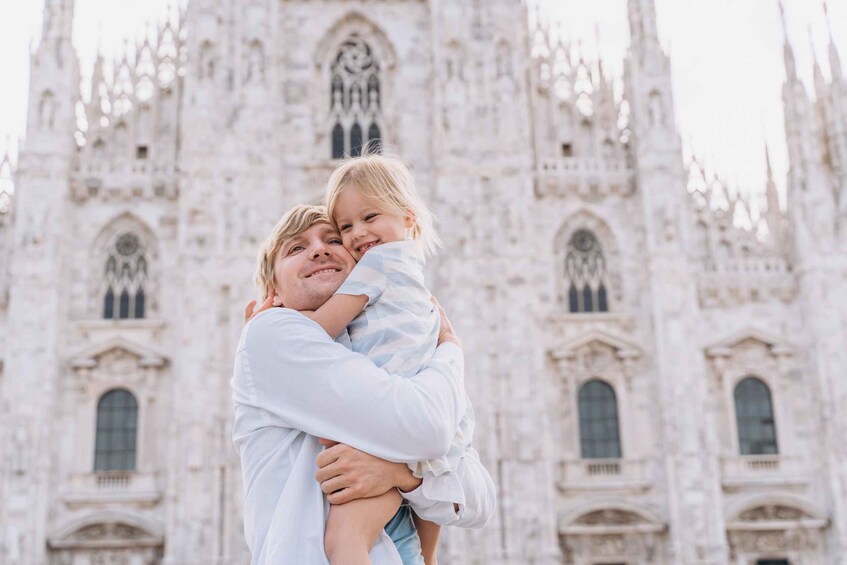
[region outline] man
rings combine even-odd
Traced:
[[[406,464],[445,454],[466,407],[461,345],[444,313],[438,349],[429,363],[412,379],[388,374],[364,357],[333,341],[318,325],[296,311],[315,309],[331,297],[355,264],[320,206],[297,206],[283,217],[260,254],[257,278],[267,298],[263,309],[245,327],[238,347],[232,384],[235,413],[233,438],[241,456],[245,487],[245,532],[253,564],[284,565],[325,565],[324,525],[329,503],[337,504],[381,494],[396,486],[420,517],[444,525],[483,527],[491,516],[494,504],[493,484],[474,450],[469,449],[456,472],[463,491],[458,500],[448,501],[411,474]],[[400,565],[396,543],[417,543],[410,520],[400,518],[389,523],[390,537],[384,533],[371,552],[373,565]],[[322,452],[320,437],[340,443]],[[274,295],[286,308],[268,308]]]

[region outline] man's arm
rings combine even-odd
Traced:
[[[415,377],[407,378],[391,375],[375,366],[370,360],[330,340],[321,327],[291,309],[273,309],[256,316],[244,330],[243,348],[239,353],[233,387],[235,402],[262,409],[269,425],[277,425],[301,430],[311,435],[335,440],[387,460],[407,463],[441,456],[448,450],[458,421],[465,410],[465,394],[463,388],[463,356],[458,345],[446,343],[438,347],[434,356]]]
[[[339,444],[323,451],[318,457],[316,478],[331,504],[343,504],[352,500],[377,496],[396,486],[420,517],[438,524],[471,528],[480,528],[486,525],[494,511],[496,495],[493,482],[487,470],[483,467],[475,450],[469,446],[455,473],[461,487],[455,501],[445,501],[443,496],[436,500],[427,498],[428,490],[405,464],[388,462],[348,446]],[[436,477],[425,477],[423,481],[432,481]]]

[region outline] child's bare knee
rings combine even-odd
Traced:
[[[349,552],[364,549],[367,554],[378,539],[380,531],[374,532],[364,524],[360,522],[335,523],[331,519],[327,524],[324,538],[325,552],[332,563],[333,557],[345,551]]]

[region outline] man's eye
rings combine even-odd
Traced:
[[[293,253],[297,251],[305,249],[304,248],[304,247],[299,245],[295,245],[289,249],[289,254]]]
[[[334,238],[329,241],[330,244],[336,244],[341,245],[343,244],[341,239],[337,238]]]

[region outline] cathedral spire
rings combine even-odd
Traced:
[[[642,51],[659,48],[659,41],[657,27],[657,21],[655,5],[655,0],[628,0],[629,21],[632,49]]]
[[[767,142],[765,142],[765,153],[767,173],[766,195],[768,216],[778,216],[780,208],[779,205],[779,197],[773,173],[771,158]],[[773,230],[775,226],[768,226]],[[768,223],[772,223],[770,219]]]
[[[843,77],[843,70],[840,56],[834,41],[828,7],[828,1],[824,0],[823,7],[826,20],[829,37],[829,62],[833,79],[836,82],[840,82]]]
[[[817,54],[812,27],[811,24],[808,28],[808,32],[811,52],[813,60],[813,72],[815,88],[818,94],[821,95],[826,91],[826,83]]]
[[[45,0],[43,12],[42,34],[38,49],[39,54],[47,52],[55,55],[58,66],[62,67],[67,60],[67,55],[73,55],[72,38],[74,11],[74,0]]]
[[[71,40],[74,12],[74,0],[45,0],[43,13],[42,32],[42,42],[59,39],[64,40]]]
[[[789,40],[785,11],[783,0],[778,0],[784,38],[784,61],[787,79],[790,81],[794,81],[798,80],[796,61],[793,50]]]
[[[92,75],[88,111],[89,129],[99,127],[99,120],[103,111],[103,95],[102,88],[105,83],[104,70],[104,59],[98,43],[98,49]]]

